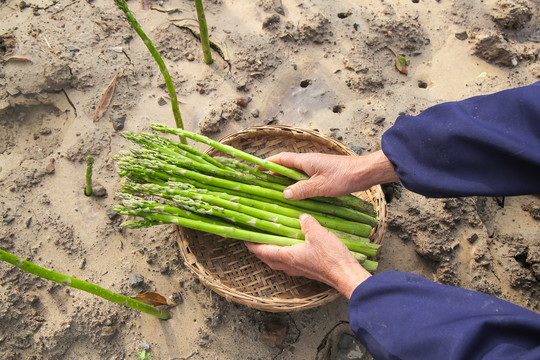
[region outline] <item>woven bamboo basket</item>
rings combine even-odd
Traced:
[[[340,295],[336,290],[322,283],[302,277],[291,277],[280,271],[274,271],[248,251],[243,241],[234,240],[182,227],[175,227],[181,254],[187,267],[196,274],[204,285],[231,301],[264,311],[274,312],[299,311],[323,305],[337,299]],[[260,157],[265,158],[283,151],[298,152],[315,152],[348,155],[356,155],[353,151],[337,140],[320,134],[315,131],[280,125],[251,127],[224,137],[219,141]],[[373,231],[370,237],[374,243],[382,243],[386,225],[386,205],[381,187],[376,186],[366,191],[353,194],[372,203],[377,211],[379,224]],[[225,156],[220,152],[212,148],[206,152],[212,156]]]

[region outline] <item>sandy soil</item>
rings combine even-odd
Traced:
[[[0,267],[0,358],[5,359],[135,359],[139,351],[149,347],[152,359],[302,359],[327,358],[322,345],[346,330],[347,306],[344,298],[316,309],[290,314],[270,314],[231,303],[205,288],[179,261],[178,249],[169,226],[121,233],[118,219],[112,211],[119,182],[112,156],[129,145],[112,125],[125,116],[124,130],[147,131],[149,122],[174,123],[163,79],[148,51],[111,0],[0,0],[0,212],[0,247],[36,263],[130,296],[152,289],[177,300],[171,321],[163,322],[82,292],[44,281],[1,262]],[[416,114],[434,104],[532,83],[540,79],[540,23],[538,2],[530,0],[468,0],[283,1],[284,15],[277,15],[272,0],[206,0],[206,11],[212,40],[221,47],[223,57],[215,52],[212,66],[204,65],[196,38],[184,27],[196,25],[193,2],[181,0],[151,1],[152,10],[144,11],[138,1],[128,4],[164,57],[175,84],[186,129],[203,132],[216,139],[251,125],[275,123],[316,129],[365,154],[378,149],[380,137],[399,114]],[[532,196],[506,198],[502,208],[495,198],[426,199],[396,184],[387,186],[389,216],[380,269],[416,272],[434,280],[488,293],[540,312],[540,198]],[[82,192],[86,155],[95,155],[94,179],[102,184],[102,197],[85,197]],[[116,73],[120,74],[110,109],[98,123],[91,120],[100,96]],[[267,329],[276,324],[286,329],[286,337],[274,348],[264,341]],[[408,59],[408,77],[397,72],[390,49]],[[141,287],[132,288],[128,279],[136,273],[145,277]],[[250,101],[245,109],[236,103],[238,96]],[[32,61],[7,61],[14,56]]]

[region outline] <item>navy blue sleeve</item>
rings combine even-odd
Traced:
[[[481,359],[488,360],[540,360],[540,314],[488,295],[455,287],[435,283],[417,275],[392,271],[379,274],[371,277],[358,286],[353,293],[349,303],[349,316],[351,329],[376,360],[397,359],[432,360],[436,359],[469,360]]]
[[[445,103],[429,108],[417,116],[399,116],[392,127],[382,135],[382,150],[392,163],[398,176],[405,187],[414,192],[431,197],[450,197],[476,195],[483,196],[519,195],[540,193],[540,82],[527,86],[503,91],[494,94],[474,97],[462,101]]]

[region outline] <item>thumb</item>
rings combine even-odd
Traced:
[[[323,184],[315,177],[305,180],[301,180],[292,185],[288,186],[283,193],[285,199],[290,200],[299,200],[317,196],[323,195],[321,189]]]
[[[307,242],[312,242],[319,239],[328,232],[325,228],[321,226],[319,222],[312,216],[308,214],[302,214],[299,218],[302,230],[305,236]]]

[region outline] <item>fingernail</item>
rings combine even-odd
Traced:
[[[301,214],[299,217],[299,219],[300,221],[304,221],[308,219],[309,215],[308,217],[308,214]]]
[[[290,200],[290,198],[291,200],[293,195],[292,190],[288,189],[285,189],[283,193],[284,198]]]

